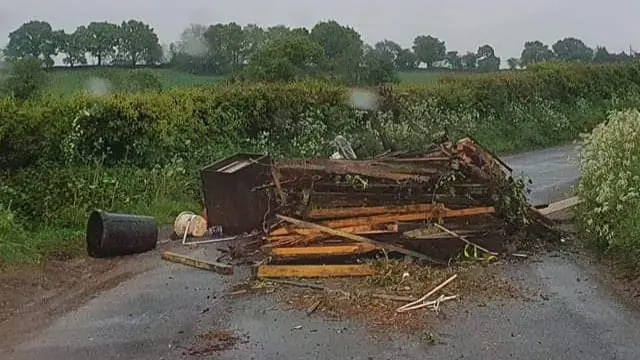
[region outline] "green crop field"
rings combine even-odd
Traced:
[[[96,79],[104,80],[109,83],[114,77],[124,79],[126,79],[132,70],[117,68],[111,68],[97,69],[94,68],[90,69],[57,69],[49,73],[48,89],[51,94],[72,94],[90,90],[92,82]],[[185,88],[216,83],[224,81],[225,77],[221,76],[217,76],[195,75],[172,69],[149,69],[143,70],[155,75],[161,83],[163,89],[170,89]],[[412,84],[427,84],[434,83],[447,74],[443,72],[437,72],[417,71],[415,72],[401,72],[397,75],[400,79],[401,83]]]
[[[412,84],[425,84],[434,83],[447,74],[446,72],[436,72],[418,71],[413,72],[402,72],[398,73],[398,76],[401,82],[401,83]]]
[[[113,68],[97,69],[66,69],[51,71],[49,74],[49,91],[55,94],[69,94],[81,92],[89,90],[94,79],[100,79],[108,82],[115,77],[124,78],[133,70]],[[203,76],[195,75],[171,69],[151,69],[143,70],[154,74],[158,79],[162,85],[162,89],[170,89],[190,87],[215,83],[223,81],[225,77],[215,76]]]

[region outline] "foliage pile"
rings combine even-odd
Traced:
[[[540,66],[530,71],[451,78],[435,86],[401,86],[379,88],[377,102],[365,110],[350,105],[355,96],[348,88],[321,83],[298,83],[286,85],[234,85],[175,91],[43,99],[21,103],[11,99],[0,99],[0,182],[5,185],[0,192],[0,200],[27,228],[81,226],[87,211],[94,207],[120,211],[131,210],[163,217],[175,215],[186,207],[197,207],[198,168],[218,158],[239,150],[267,152],[275,156],[327,156],[335,151],[330,141],[340,134],[351,140],[359,157],[402,148],[418,148],[447,132],[453,138],[469,133],[492,151],[505,152],[551,145],[576,138],[579,133],[590,130],[611,111],[640,105],[640,63],[624,63],[615,65],[578,67],[560,66]]]
[[[586,137],[581,160],[582,177],[579,186],[580,197],[585,201],[581,204],[579,215],[586,240],[600,252],[612,255],[624,265],[630,266],[635,271],[640,265],[640,113],[635,109],[611,114],[606,122],[599,125]]]

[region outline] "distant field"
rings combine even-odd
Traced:
[[[52,71],[49,75],[50,79],[49,83],[49,87],[52,93],[61,94],[77,93],[88,90],[91,79],[101,79],[107,81],[114,76],[125,77],[130,70],[113,68],[106,68],[104,69],[60,70]],[[223,81],[224,77],[214,76],[202,76],[194,75],[170,69],[151,69],[150,71],[156,74],[165,89],[196,86],[215,83]]]
[[[90,69],[55,69],[49,73],[49,92],[53,94],[70,94],[77,93],[89,90],[90,84],[94,79],[100,79],[108,82],[115,77],[116,78],[126,79],[131,70],[115,68],[92,68]],[[205,76],[195,75],[171,69],[150,69],[146,70],[156,74],[164,89],[191,87],[196,86],[217,83],[224,81],[224,77],[220,76]],[[411,84],[430,84],[435,82],[447,74],[446,72],[437,72],[418,71],[414,72],[401,72],[398,75],[402,83]],[[0,71],[0,80],[7,74]]]
[[[414,72],[400,72],[398,75],[402,83],[413,84],[425,84],[434,83],[441,78],[447,74],[447,72],[437,72],[419,71]]]

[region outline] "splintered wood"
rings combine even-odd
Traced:
[[[265,228],[271,229],[265,234],[263,250],[267,253],[272,264],[259,266],[257,274],[260,278],[287,277],[365,276],[371,273],[371,268],[355,263],[358,259],[376,254],[387,256],[398,254],[415,258],[426,263],[445,264],[470,244],[482,251],[494,254],[504,251],[504,240],[509,233],[520,230],[527,221],[514,225],[514,201],[510,198],[517,189],[510,177],[511,169],[498,158],[480,146],[474,139],[467,137],[456,143],[449,141],[432,144],[422,151],[389,153],[370,159],[348,160],[318,159],[285,159],[273,164],[270,170],[272,180],[254,191],[267,191],[272,202],[271,210],[265,217]],[[550,229],[549,221],[537,211],[534,215],[525,202],[519,210],[533,222]]]

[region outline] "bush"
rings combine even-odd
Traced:
[[[597,126],[590,135],[586,137],[581,160],[581,179],[578,192],[584,201],[580,208],[579,219],[587,241],[600,252],[615,255],[627,265],[637,268],[640,263],[640,113],[636,109],[611,113],[607,121]]]
[[[22,101],[35,98],[39,95],[46,85],[47,81],[47,75],[44,70],[42,61],[35,59],[27,59],[23,60],[15,60],[10,63],[11,69],[5,83],[6,91],[15,99]]]

